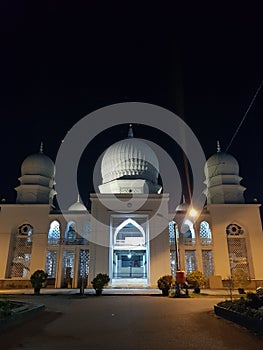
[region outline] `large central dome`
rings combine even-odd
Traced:
[[[134,180],[136,179],[145,180],[156,186],[158,182],[159,166],[158,160],[154,152],[146,143],[139,139],[133,138],[133,133],[132,126],[130,125],[127,139],[118,142],[109,147],[103,155],[101,166],[102,184],[106,184],[120,179],[123,180]]]
[[[118,179],[123,178],[144,179],[150,181],[155,184],[157,184],[159,169],[158,159],[152,149],[144,142],[138,139],[129,138],[114,144],[107,149],[103,157],[101,167],[102,180],[103,184]]]

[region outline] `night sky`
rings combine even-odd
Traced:
[[[71,1],[13,1],[2,0],[0,6],[1,46],[1,91],[1,166],[0,197],[5,198],[7,203],[14,203],[16,194],[14,188],[19,184],[20,166],[26,156],[39,150],[40,141],[44,141],[44,152],[54,160],[62,139],[75,123],[91,112],[108,105],[123,102],[145,102],[161,106],[179,115],[191,128],[199,140],[207,157],[216,152],[216,141],[220,140],[222,151],[226,149],[263,79],[262,11],[252,4],[245,7],[230,5],[219,7],[184,6],[159,1],[159,5],[137,5],[133,2],[111,2]],[[263,202],[263,140],[262,133],[263,87],[254,102],[229,150],[239,162],[243,186],[248,187],[244,195],[249,204],[255,198]],[[88,147],[80,176],[80,191],[84,202],[88,202],[88,193],[92,191],[91,172],[98,156],[112,143],[126,137],[127,124],[97,136]],[[156,130],[152,130],[142,125],[134,125],[135,136],[161,143],[166,139]],[[181,166],[182,158],[181,152],[172,150],[172,155]],[[166,142],[167,151],[171,150]]]

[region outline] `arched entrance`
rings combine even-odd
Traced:
[[[148,235],[146,227],[138,223],[138,219],[129,217],[121,222],[118,226],[112,228],[110,263],[110,275],[112,282],[112,286],[147,286],[148,282],[149,251],[148,242]]]

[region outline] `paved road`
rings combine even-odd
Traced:
[[[224,350],[263,349],[263,338],[235,324],[215,316],[213,310],[213,305],[221,299],[211,297],[207,298],[175,299],[164,297],[159,295],[151,296],[122,296],[106,295],[99,297],[90,295],[82,297],[75,295],[45,295],[35,296],[26,295],[12,297],[16,299],[44,303],[46,307],[46,312],[32,320],[7,331],[1,335],[0,350],[19,350],[23,349],[32,350],[105,349],[123,350],[136,349],[163,350],[173,349]]]

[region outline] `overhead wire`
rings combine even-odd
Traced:
[[[231,139],[224,153],[227,153],[233,142],[240,129],[246,118],[254,103],[263,85],[263,78],[253,97],[243,117],[240,122]],[[217,164],[213,172],[212,176],[214,176],[215,175],[218,168],[219,164]],[[192,200],[192,198],[190,198],[190,203]],[[199,195],[199,200],[201,196],[202,195]]]
[[[263,84],[263,80],[262,80],[252,99],[243,117],[230,141],[225,151],[226,152],[228,151],[232,144],[243,123],[245,120],[252,106],[253,105],[256,98],[261,89]]]

